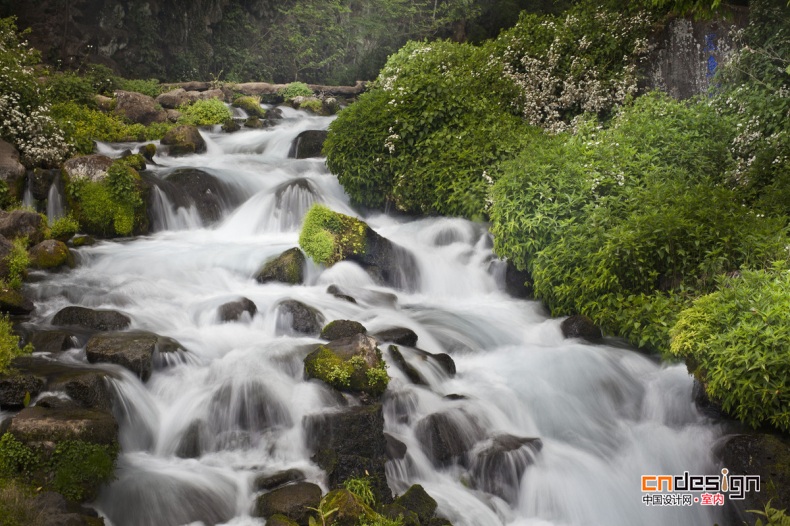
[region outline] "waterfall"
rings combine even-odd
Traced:
[[[132,327],[178,340],[186,354],[160,360],[146,384],[133,374],[115,374],[111,382],[122,445],[116,479],[106,486],[94,504],[110,525],[261,524],[250,515],[256,495],[252,483],[256,475],[294,468],[327,490],[324,473],[311,459],[304,419],[338,410],[342,403],[325,384],[304,379],[303,360],[320,340],[278,331],[279,305],[288,298],[311,306],[327,321],[345,319],[360,321],[371,334],[395,327],[409,328],[418,336],[417,348],[402,347],[401,356],[412,368],[412,378],[393,364],[390,351],[382,346],[391,378],[383,406],[385,432],[407,446],[405,456],[385,464],[389,487],[398,493],[419,482],[438,503],[438,513],[458,526],[712,525],[726,520],[712,507],[648,507],[641,501],[640,474],[716,473],[711,448],[722,432],[692,406],[692,381],[682,365],[661,365],[636,352],[616,346],[563,339],[559,320],[551,319],[539,303],[506,295],[485,225],[449,218],[408,219],[379,213],[361,217],[380,234],[403,248],[393,255],[406,266],[400,271],[415,278],[402,287],[387,287],[354,262],[345,261],[326,269],[308,262],[305,285],[259,284],[252,278],[265,262],[297,245],[303,214],[316,201],[340,212],[360,216],[321,159],[287,159],[288,147],[301,130],[326,129],[332,119],[286,108],[283,121],[271,129],[203,133],[212,146],[206,154],[175,158],[161,156],[149,170],[156,183],[178,169],[198,169],[240,194],[240,203],[210,224],[202,222],[193,206],[176,206],[176,198],[153,184],[151,207],[153,235],[80,248],[80,267],[28,284],[37,300],[33,321],[45,322],[67,302],[121,310],[132,319]],[[220,305],[245,297],[257,306],[257,314],[224,324],[217,315]],[[426,357],[427,353],[449,353],[458,372],[453,376]],[[436,448],[439,440],[452,441],[451,456]],[[342,293],[326,293],[331,285]]]
[[[58,177],[53,182],[49,189],[48,193],[46,215],[50,222],[57,220],[65,215],[64,198],[60,182],[60,178]]]
[[[22,204],[24,207],[35,208],[35,200],[32,192],[30,179],[29,176],[26,180],[25,187],[23,195]]]

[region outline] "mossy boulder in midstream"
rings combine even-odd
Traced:
[[[315,484],[307,482],[297,482],[297,483],[284,486],[271,491],[262,495],[257,499],[253,516],[267,518],[277,515],[281,515],[301,525],[307,525],[310,516],[315,516],[314,509],[320,505],[322,492],[320,487]]]
[[[11,287],[0,284],[0,313],[12,315],[26,315],[33,311],[35,307],[33,302],[27,298],[18,290]]]
[[[240,108],[246,112],[249,117],[257,117],[261,119],[266,118],[266,110],[261,106],[259,98],[248,96],[243,96],[233,100],[232,106]]]
[[[136,165],[143,156],[132,156],[128,159],[109,160],[111,164],[107,165],[104,156],[85,156],[67,161],[62,172],[67,204],[85,233],[101,237],[114,237],[147,234],[149,223],[146,205],[150,188],[130,164]]]
[[[192,125],[182,125],[174,128],[167,132],[160,142],[161,144],[169,147],[168,154],[172,156],[177,156],[200,153],[206,152],[207,148],[205,141],[202,137],[197,127]]]
[[[74,258],[66,244],[58,240],[50,239],[42,242],[34,246],[29,250],[30,262],[30,266],[33,268],[49,270],[66,266],[71,268],[75,267]]]
[[[331,341],[347,338],[360,334],[366,334],[367,330],[361,323],[351,320],[335,320],[324,326],[320,334],[320,338]]]
[[[316,204],[306,214],[299,239],[300,248],[317,263],[330,266],[340,261],[352,261],[358,264],[380,283],[399,288],[413,289],[420,280],[415,258],[410,252],[379,235],[364,222],[356,218],[335,212],[325,206]]]
[[[305,256],[297,246],[282,253],[275,258],[267,262],[259,272],[254,276],[259,283],[278,282],[286,283],[294,285],[303,283],[304,279]]]
[[[154,367],[155,355],[163,353],[171,353],[185,350],[176,340],[145,331],[132,331],[130,332],[117,332],[101,333],[94,336],[88,341],[86,348],[86,357],[90,363],[111,363],[120,365],[133,372],[144,382],[149,379]]]
[[[377,347],[375,339],[364,334],[357,334],[350,337],[338,339],[324,345],[320,345],[304,359],[306,377],[320,380],[339,390],[354,393],[363,393],[375,396],[380,396],[386,388],[389,380],[381,353]]]

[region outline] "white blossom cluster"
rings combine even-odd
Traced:
[[[568,117],[582,112],[599,113],[604,112],[621,103],[630,95],[637,91],[637,65],[647,54],[649,50],[647,39],[643,37],[650,23],[650,17],[645,12],[632,16],[602,11],[595,16],[605,30],[602,34],[609,40],[614,39],[617,46],[631,49],[622,57],[623,65],[619,72],[605,71],[603,64],[595,64],[589,52],[595,48],[595,35],[582,34],[574,43],[568,40],[568,35],[575,35],[582,32],[579,19],[573,16],[567,16],[562,27],[554,21],[546,21],[541,24],[544,29],[554,32],[555,36],[547,52],[540,55],[530,55],[526,36],[515,40],[505,51],[504,74],[515,83],[521,95],[515,103],[530,124],[542,127],[551,133],[560,133],[572,127]]]
[[[55,166],[64,160],[70,151],[70,147],[55,123],[48,114],[48,107],[44,106],[35,108],[27,112],[20,111],[17,93],[5,93],[0,95],[0,137],[10,142],[19,150],[22,162],[27,166]]]

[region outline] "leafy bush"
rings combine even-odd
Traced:
[[[84,179],[71,179],[66,182],[66,193],[70,206],[78,222],[88,233],[104,236],[127,236],[147,229],[147,222],[140,175],[124,161],[120,160],[114,162],[107,171],[107,178],[97,182]]]
[[[13,327],[7,315],[0,315],[0,374],[4,374],[9,371],[9,367],[13,359],[17,356],[31,353],[33,349],[30,343],[23,348],[19,348],[19,336],[13,331]],[[5,466],[1,457],[0,460],[0,479],[4,476]]]
[[[298,96],[310,97],[314,94],[307,84],[302,82],[293,82],[288,84],[283,88],[278,91],[278,95],[282,97],[286,102]]]
[[[710,397],[721,402],[723,409],[755,428],[767,422],[783,431],[790,431],[790,380],[786,374],[790,367],[790,272],[780,264],[772,271],[744,271],[737,277],[723,278],[719,290],[696,300],[692,306],[681,313],[676,325],[672,330],[671,350],[674,355],[685,358],[695,376],[701,381]]]
[[[199,100],[192,104],[179,108],[182,114],[179,120],[179,124],[188,124],[198,126],[220,124],[231,118],[232,114],[228,107],[221,101],[217,99],[209,99],[207,100]]]
[[[367,226],[364,222],[349,216],[335,212],[322,205],[313,205],[305,217],[299,240],[299,244],[303,251],[317,263],[329,266],[348,257],[353,254],[364,252],[366,246],[365,237]]]
[[[484,214],[488,187],[498,176],[497,166],[500,161],[513,156],[523,140],[524,128],[518,118],[508,113],[509,102],[504,102],[500,96],[512,86],[502,79],[501,64],[491,63],[487,50],[448,42],[420,43],[411,42],[390,58],[371,91],[362,95],[356,103],[341,112],[330,126],[325,148],[328,165],[354,201],[368,206],[381,207],[391,202],[399,209],[410,212],[439,213],[479,218]]]
[[[117,83],[117,89],[128,91],[137,92],[152,97],[157,97],[164,90],[157,79],[132,79],[118,78]]]
[[[80,226],[78,221],[70,211],[68,214],[53,221],[50,227],[50,234],[53,239],[59,240],[65,242],[76,234],[79,230]]]
[[[11,251],[6,257],[5,263],[8,269],[7,283],[2,283],[3,286],[8,286],[13,289],[19,289],[24,279],[27,275],[27,270],[30,260],[27,250],[28,241],[26,237],[21,238],[17,238],[12,241],[13,246]]]
[[[88,105],[95,105],[94,98],[96,91],[90,78],[85,77],[72,72],[55,73],[47,77],[45,83],[48,99],[54,103],[64,103],[71,102]]]

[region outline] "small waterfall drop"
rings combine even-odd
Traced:
[[[48,193],[46,215],[50,222],[57,220],[65,215],[65,208],[64,203],[65,199],[63,193],[62,185],[58,176],[50,187]]]

